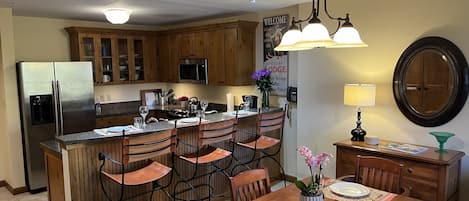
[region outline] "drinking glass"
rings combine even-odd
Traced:
[[[200,103],[200,104],[202,111],[202,117],[205,117],[205,112],[208,106],[208,101],[201,100]]]
[[[143,121],[142,117],[134,117],[134,127],[138,128],[142,128]]]
[[[143,119],[143,127],[147,126],[146,125],[146,116],[148,115],[149,111],[147,106],[140,106],[139,108],[139,112]]]

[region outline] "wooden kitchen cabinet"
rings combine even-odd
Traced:
[[[176,35],[160,35],[156,37],[156,46],[157,48],[156,53],[156,57],[158,77],[158,81],[174,83],[178,82],[178,65],[180,52],[178,46],[173,44],[178,44],[180,38]]]
[[[459,185],[461,166],[461,159],[464,155],[464,152],[449,150],[448,153],[440,154],[433,151],[437,148],[429,147],[427,151],[415,155],[391,150],[383,148],[383,145],[396,142],[381,140],[380,145],[368,145],[363,142],[355,142],[348,140],[334,143],[337,149],[336,166],[336,177],[355,174],[356,160],[356,155],[369,156],[374,156],[389,159],[400,163],[404,165],[402,175],[402,186],[410,188],[410,196],[423,200],[430,201],[458,201]]]
[[[154,82],[157,80],[156,73],[156,63],[152,57],[155,51],[153,46],[149,45],[155,40],[151,36],[151,32],[122,30],[105,29],[76,27],[70,27],[66,29],[70,37],[71,59],[74,61],[89,61],[93,62],[93,72],[95,85],[127,84],[135,83]]]
[[[206,56],[209,68],[208,69],[208,85],[225,85],[226,76],[225,65],[225,43],[224,45],[225,37],[225,30],[216,30],[210,31],[205,33],[207,42],[207,56]]]
[[[50,150],[45,148],[42,148],[44,152],[44,157],[47,179],[48,201],[65,201],[64,179],[63,172],[62,158],[61,154]]]
[[[253,81],[251,77],[255,70],[255,29],[258,22],[238,21],[233,22],[185,28],[163,31],[158,33],[156,41],[157,45],[157,58],[159,77],[159,81],[166,82],[178,82],[178,68],[179,60],[185,58],[207,58],[208,66],[208,85],[228,85],[232,86],[247,85],[252,85]]]

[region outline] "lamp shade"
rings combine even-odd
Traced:
[[[335,44],[335,42],[330,38],[329,33],[326,27],[321,23],[309,23],[303,30],[300,41],[297,42],[296,46],[304,48],[306,48],[325,47],[330,46]]]
[[[336,42],[336,45],[330,46],[328,46],[332,48],[351,47],[367,47],[368,45],[363,42],[360,36],[358,31],[352,26],[342,26],[337,32],[334,36],[333,40]]]
[[[375,104],[375,100],[376,86],[373,84],[346,84],[344,87],[344,103],[345,105],[356,106],[374,106]]]
[[[130,15],[130,11],[126,9],[116,8],[112,8],[104,10],[104,14],[106,18],[110,23],[115,24],[122,24],[126,23],[129,19]]]
[[[273,49],[276,51],[296,51],[310,49],[312,48],[303,47],[300,47],[295,45],[300,39],[302,32],[298,29],[291,29],[287,31],[282,37],[281,43],[276,47]]]

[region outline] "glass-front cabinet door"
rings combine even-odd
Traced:
[[[96,67],[96,63],[98,55],[98,54],[95,50],[97,49],[97,45],[96,41],[100,38],[97,35],[93,34],[81,34],[79,38],[79,44],[81,44],[78,49],[80,57],[79,60],[82,61],[90,61],[92,62],[93,78],[94,82],[102,78],[101,77],[97,75],[102,73],[101,72],[97,72]]]
[[[129,50],[128,39],[126,38],[118,38],[117,41],[118,46],[117,50],[119,67],[119,82],[125,83],[130,81],[130,76],[129,71],[130,73],[129,66]]]
[[[100,46],[101,54],[100,54],[102,73],[102,80],[101,80],[103,84],[109,84],[115,81],[113,59],[113,46],[112,37],[110,36],[102,36],[100,40]]]
[[[145,68],[146,68],[144,60],[144,38],[133,38],[132,41],[132,48],[131,48],[133,55],[133,61],[131,62],[133,65],[133,75],[132,79],[136,82],[144,82],[145,80]]]

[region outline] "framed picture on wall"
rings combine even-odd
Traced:
[[[280,42],[284,33],[288,30],[289,18],[288,14],[284,14],[286,15],[281,15],[263,18],[263,32],[264,62],[263,67],[268,69],[272,72],[271,77],[273,84],[273,89],[270,95],[282,96],[286,96],[288,84],[288,52],[278,51],[273,50]]]

